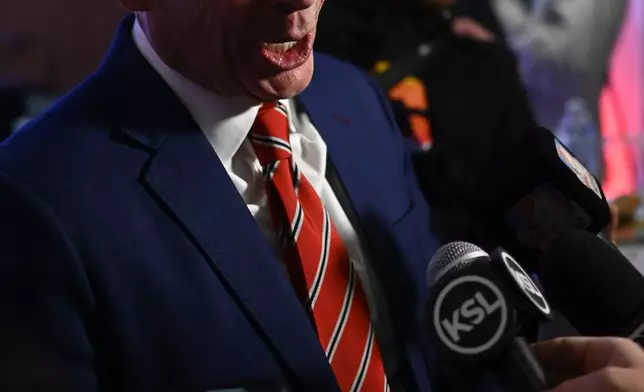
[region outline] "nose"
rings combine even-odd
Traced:
[[[307,9],[315,5],[319,0],[272,0],[271,5],[272,6],[286,12],[290,13]]]

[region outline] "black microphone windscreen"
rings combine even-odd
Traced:
[[[441,247],[433,256],[427,268],[426,274],[428,287],[433,287],[444,276],[453,271],[457,271],[466,267],[476,260],[481,257],[489,257],[489,255],[477,246],[466,242],[458,241],[449,243]]]
[[[486,250],[490,247],[501,246],[517,257],[528,270],[534,271],[536,261],[540,256],[544,246],[562,230],[579,229],[596,234],[604,230],[611,221],[610,208],[598,182],[564,146],[547,129],[535,129],[510,142],[504,144],[493,158],[493,162],[482,177],[479,190],[470,202],[474,216],[489,229],[482,236],[484,240],[478,243]]]
[[[494,199],[485,201],[488,205],[501,207],[502,212],[505,212],[508,206],[517,204],[522,199],[540,185],[547,184],[552,187],[566,199],[574,202],[589,217],[589,227],[583,229],[596,233],[604,229],[610,223],[610,212],[606,198],[596,179],[574,157],[555,137],[551,132],[545,129],[536,129],[524,134],[522,138],[514,143],[507,146],[505,152],[495,157],[496,161],[487,176],[485,186],[495,188],[490,192],[483,192]]]
[[[582,334],[588,336],[623,336],[629,333],[644,311],[644,278],[631,262],[609,244],[588,232],[581,230],[567,230],[562,232],[546,247],[538,269],[538,275],[544,288],[546,296],[566,319]]]

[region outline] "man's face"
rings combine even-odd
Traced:
[[[170,66],[201,86],[222,95],[243,95],[266,101],[290,97],[299,93],[309,84],[313,71],[313,44],[318,16],[324,0],[120,0],[124,5],[133,11],[139,11],[138,16],[144,30],[162,59]]]

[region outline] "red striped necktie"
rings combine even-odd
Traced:
[[[263,104],[248,136],[263,168],[271,214],[278,233],[284,261],[295,289],[310,315],[316,328],[320,343],[325,352],[342,392],[359,391],[372,392],[389,390],[364,291],[341,238],[315,190],[294,162],[289,141],[289,128],[286,108],[279,102]]]

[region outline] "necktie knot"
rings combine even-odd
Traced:
[[[274,103],[266,103],[261,106],[257,116],[249,134],[249,139],[251,142],[262,166],[265,166],[278,161],[287,159],[291,157],[291,148],[289,142],[289,126],[286,107],[279,101]]]

